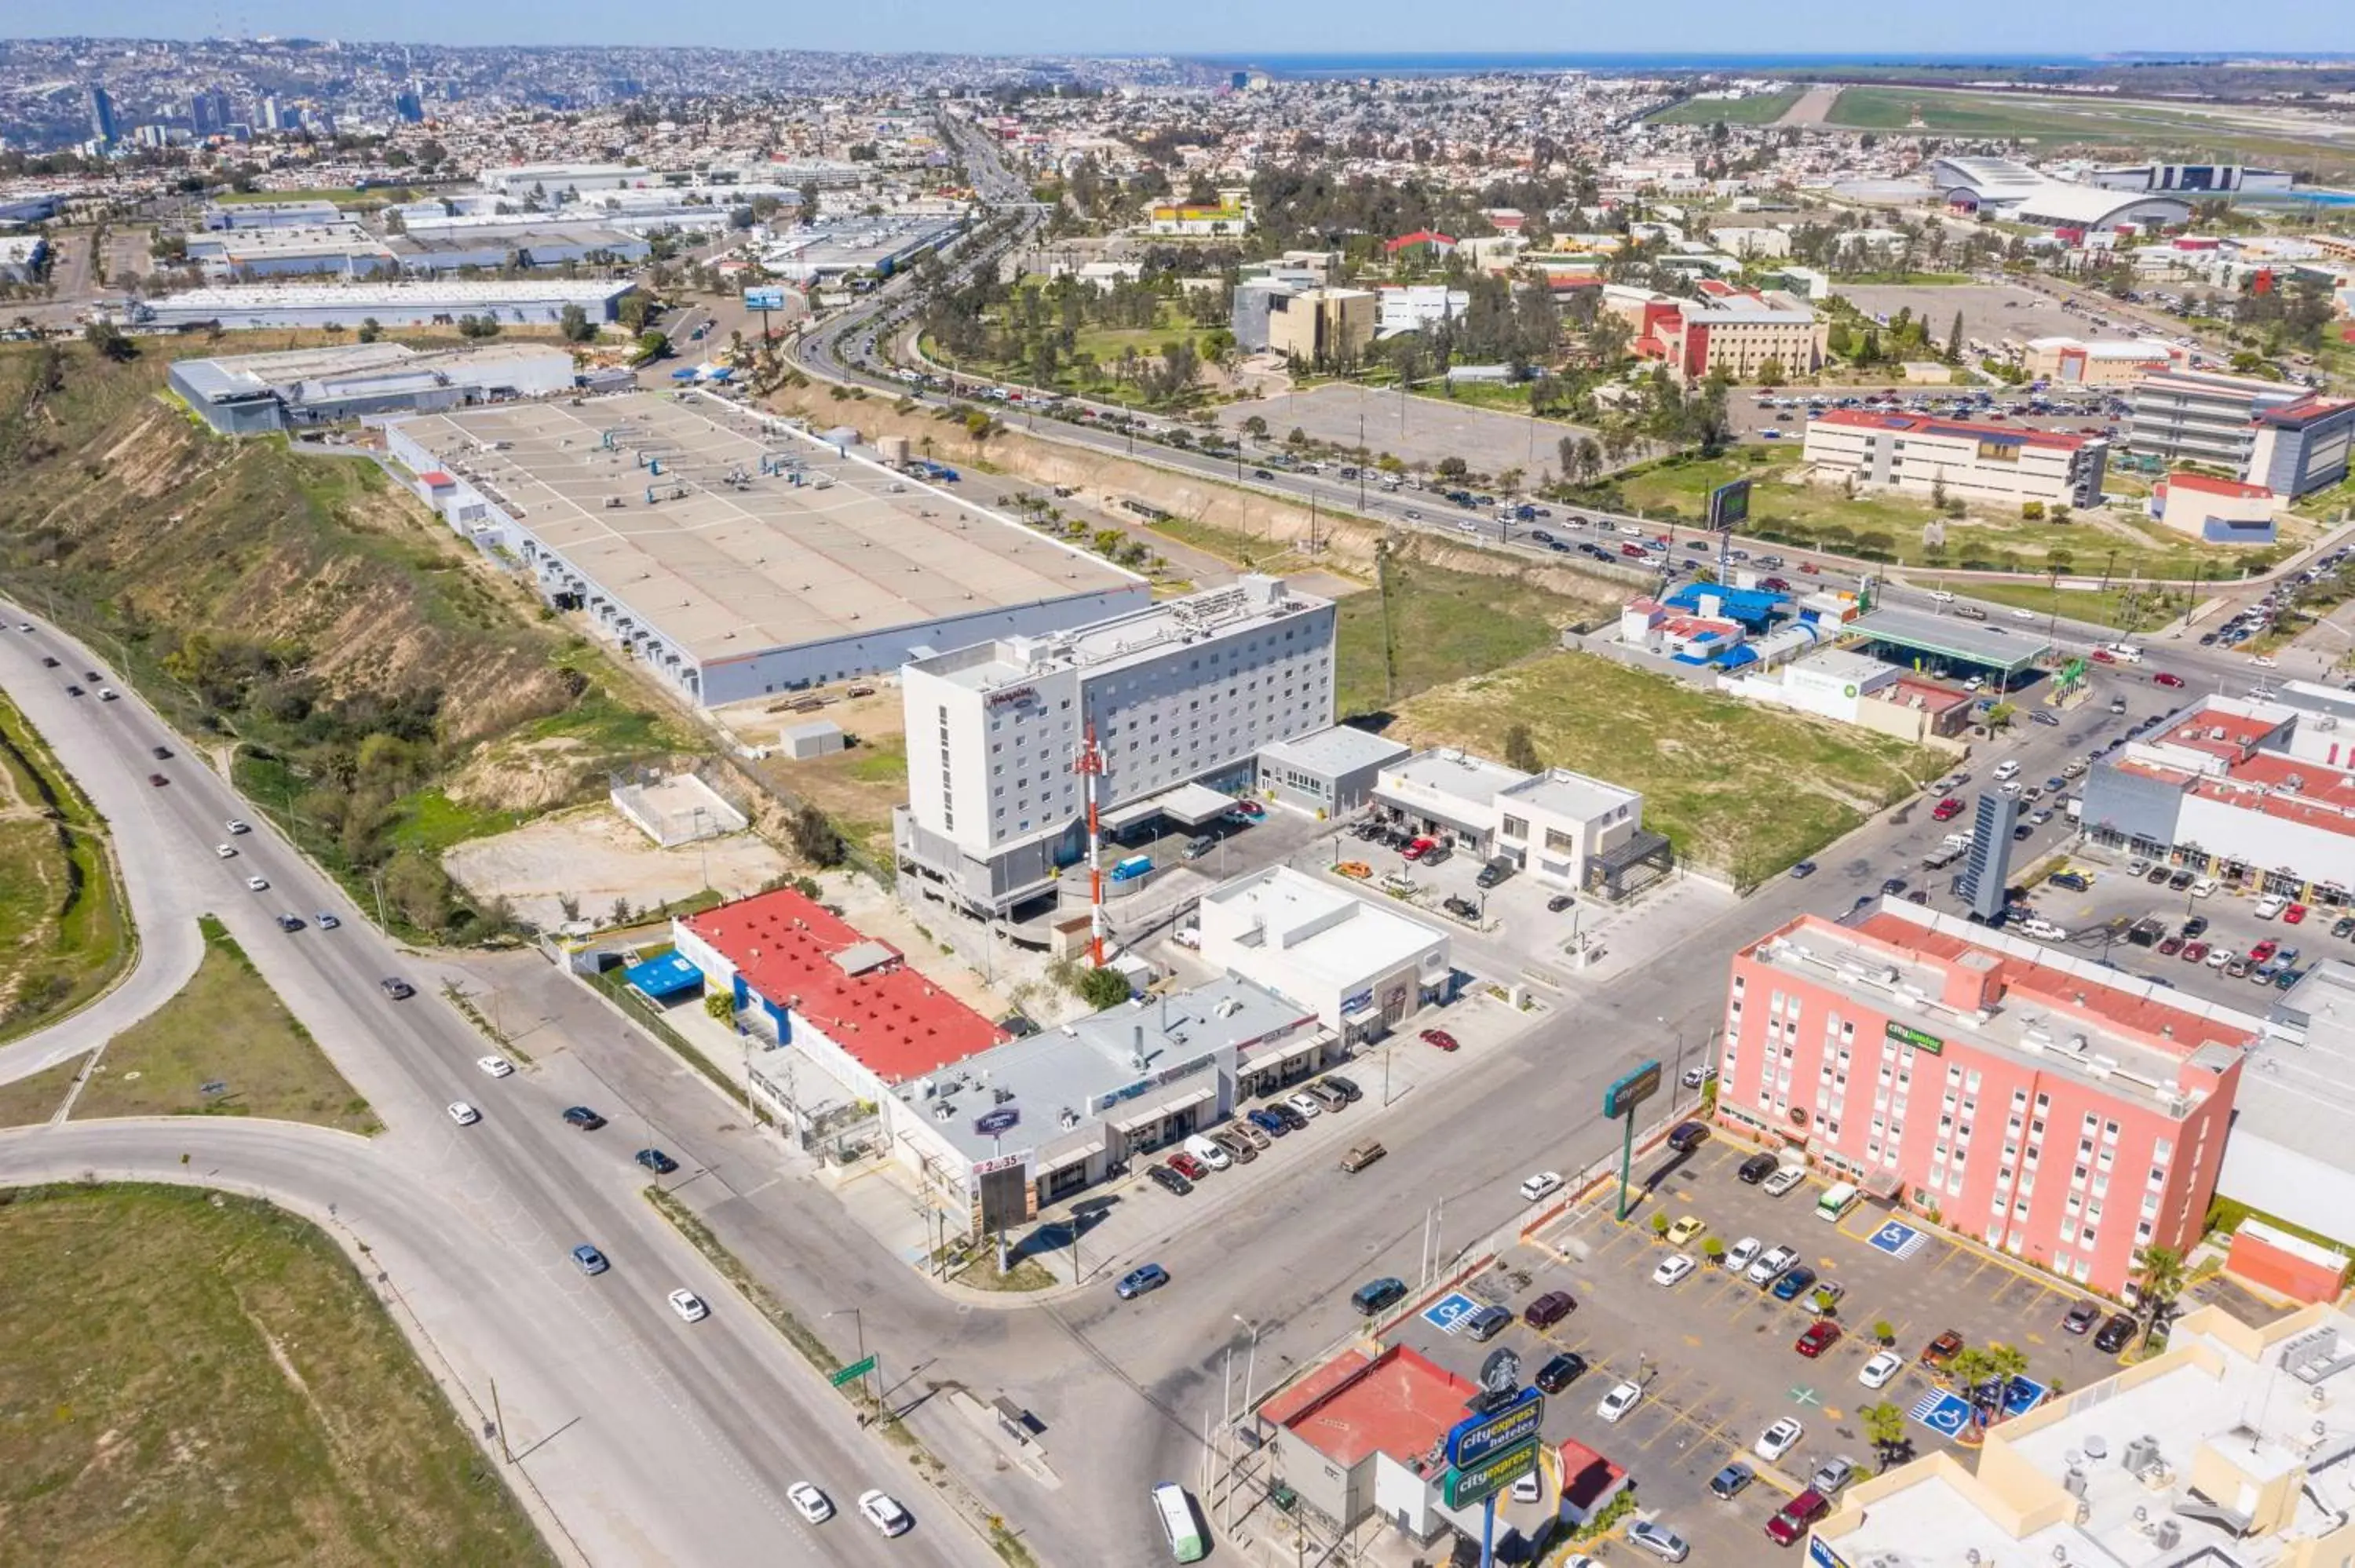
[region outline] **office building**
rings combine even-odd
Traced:
[[[1717,1118],[1768,1147],[1794,1154],[1919,1216],[2068,1279],[2111,1294],[2123,1290],[2145,1245],[2185,1250],[2200,1235],[2224,1151],[2245,1052],[2260,1021],[2084,958],[1899,900],[1884,900],[1852,927],[1811,914],[1796,918],[1734,955],[1724,1028]]]
[[[1469,305],[1469,291],[1434,284],[1401,287],[1385,287],[1378,290],[1377,336],[1385,338],[1449,322],[1461,316]]]
[[[2350,472],[2350,455],[2355,452],[2355,399],[2326,397],[2317,393],[2278,407],[2260,410],[2254,417],[2254,430],[2243,479],[2267,486],[2275,494],[2294,499],[2343,482]]]
[[[2068,336],[2045,336],[2027,342],[2021,366],[2028,376],[2061,386],[2128,386],[2148,376],[2169,373],[2185,366],[2189,351],[2159,339],[2086,341]]]
[[[1295,281],[1263,277],[1244,279],[1234,287],[1231,301],[1231,328],[1239,349],[1245,354],[1267,352],[1271,344],[1271,320],[1280,302],[1288,302],[1306,290],[1319,285],[1306,278]]]
[[[1953,498],[2011,511],[2027,502],[2089,508],[2101,503],[2109,444],[2101,438],[1921,415],[1834,408],[1808,422],[1803,455],[1820,479],[1852,480],[1859,488],[1891,488],[1924,494],[1942,493]]]
[[[1278,864],[1223,884],[1202,896],[1198,906],[1199,957],[1213,969],[1241,977],[1305,1005],[1349,1048],[1400,1028],[1424,1007],[1450,1001],[1454,977],[1446,932],[1336,885]]]
[[[1369,800],[1380,768],[1409,754],[1406,744],[1343,724],[1262,747],[1258,759],[1257,789],[1266,797],[1326,818],[1346,816],[1362,808]]]
[[[110,93],[101,86],[92,82],[85,88],[85,102],[89,129],[92,139],[102,144],[111,144],[117,139],[119,128],[114,106]]]
[[[1415,754],[1379,770],[1371,791],[1375,809],[1386,819],[1481,859],[1496,859],[1552,885],[1618,897],[1670,869],[1670,853],[1665,836],[1643,829],[1641,793],[1561,768],[1528,773],[1457,750],[1434,749]]]
[[[2019,813],[2018,798],[1991,790],[1977,797],[1971,839],[1961,871],[1955,879],[1954,891],[1981,920],[1991,919],[2006,906],[2009,856]]]
[[[1945,1449],[1852,1486],[1835,1514],[1814,1527],[1806,1561],[1826,1568],[2322,1568],[2355,1562],[2355,1404],[2341,1399],[2355,1380],[2355,1319],[2334,1305],[2316,1305],[2258,1323],[2241,1321],[2222,1303],[2191,1310],[2171,1327],[2163,1351],[1989,1427],[1974,1468]]]
[[[708,397],[636,393],[581,402],[528,402],[404,419],[387,428],[388,452],[414,474],[418,492],[456,532],[527,570],[549,604],[585,612],[588,625],[695,705],[718,705],[894,670],[912,657],[991,637],[1050,634],[1146,601],[1145,580],[1080,549],[899,474],[808,433]]]
[[[1353,363],[1361,358],[1374,341],[1378,323],[1376,297],[1371,291],[1325,286],[1287,294],[1271,293],[1268,300],[1267,346],[1270,351],[1295,360],[1305,366],[1325,367]]]
[[[2282,383],[2206,371],[2181,371],[2138,379],[2131,394],[2132,416],[2126,440],[2127,449],[2138,456],[2159,459],[2165,464],[2195,463],[2217,469],[2237,477],[2248,476],[2260,413],[2296,403],[2307,396],[2302,388]]]
[[[234,436],[272,433],[391,413],[421,413],[572,391],[576,371],[570,351],[543,344],[496,344],[422,351],[390,343],[357,344],[226,358],[176,360],[168,371],[167,383],[215,431]]]
[[[1107,831],[1116,832],[1171,810],[1207,821],[1231,802],[1197,783],[1248,788],[1262,747],[1327,728],[1334,720],[1334,606],[1292,590],[1281,578],[1251,574],[1233,585],[1146,606],[1140,585],[1132,609],[1064,631],[1007,636],[967,644],[935,639],[954,651],[914,658],[901,673],[911,800],[894,815],[901,891],[977,911],[1004,912],[1053,892],[1056,876],[1085,854],[1082,781],[1077,768],[1092,732],[1103,761],[1095,788]]]
[[[1698,301],[1657,296],[1644,304],[1635,348],[1639,355],[1665,362],[1676,377],[1689,384],[1720,373],[1735,380],[1753,380],[1766,368],[1776,366],[1786,377],[1811,376],[1823,364],[1829,326],[1807,302],[1787,292],[1741,290],[1714,279],[1704,279]]]
[[[235,105],[225,89],[216,86],[197,90],[190,96],[190,117],[193,132],[199,139],[228,132],[235,120]]]

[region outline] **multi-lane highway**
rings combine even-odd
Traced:
[[[177,928],[214,911],[389,1129],[370,1139],[290,1124],[208,1118],[69,1124],[0,1133],[0,1181],[118,1176],[211,1183],[262,1193],[328,1223],[385,1276],[404,1328],[419,1331],[470,1425],[497,1404],[506,1442],[566,1556],[602,1563],[840,1563],[969,1564],[992,1560],[968,1524],[910,1473],[898,1450],[859,1431],[852,1413],[644,1202],[632,1126],[580,1133],[559,1118],[569,1104],[600,1105],[602,1084],[559,1040],[513,1076],[494,1080],[475,1065],[490,1045],[437,995],[433,966],[397,948],[131,694],[101,704],[84,671],[121,686],[88,650],[14,611],[0,632],[0,679],[106,817],[143,935],[141,967],[108,1003],[119,1016],[168,994],[194,966]],[[59,1041],[105,1033],[97,1012],[0,1053],[0,1078],[20,1077],[55,1057]],[[917,1512],[916,1532],[887,1542],[850,1509],[859,1491],[879,1485]],[[824,1527],[807,1527],[785,1502],[784,1487],[805,1478],[827,1489],[844,1511]],[[715,1306],[702,1323],[680,1322],[665,1298],[684,1285]],[[581,1241],[602,1248],[613,1268],[589,1278],[569,1255]],[[481,1122],[461,1128],[444,1108],[460,1098],[481,1107]],[[378,986],[389,975],[410,980],[418,994],[394,1001]],[[273,922],[280,911],[301,915],[306,928],[288,935]],[[222,1076],[235,1079],[234,1042],[223,1042]],[[338,915],[339,929],[319,929],[319,911]]]

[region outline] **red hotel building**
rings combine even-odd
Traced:
[[[1738,952],[1732,960],[1717,1108],[1720,1122],[1771,1146],[1798,1151],[1828,1173],[2059,1276],[2116,1295],[2131,1278],[2135,1251],[2149,1245],[2185,1249],[2200,1235],[2223,1151],[2243,1054],[2260,1021],[2090,961],[1900,901],[1887,901],[1853,927],[1805,915]]]

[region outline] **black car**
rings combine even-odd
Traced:
[[[1561,1393],[1587,1372],[1587,1364],[1583,1358],[1573,1352],[1565,1351],[1553,1356],[1536,1373],[1534,1381],[1537,1387],[1545,1393],[1553,1394]]]
[[[582,1130],[593,1131],[602,1128],[606,1123],[605,1118],[592,1109],[583,1106],[574,1106],[565,1109],[562,1114],[563,1119],[569,1124]]]
[[[634,1158],[637,1164],[657,1175],[666,1175],[678,1170],[678,1162],[658,1149],[648,1148],[637,1150]]]
[[[1884,880],[1881,888],[1885,895],[1893,895],[1901,894],[1905,890],[1907,885],[1905,879],[1902,877],[1893,876]]]
[[[2137,1329],[2136,1319],[2126,1312],[2112,1314],[2095,1335],[2094,1342],[2096,1349],[2105,1353],[2116,1353],[2123,1351],[2131,1340]]]
[[[44,657],[41,662],[44,668],[48,668],[52,669],[59,667],[59,661],[54,657]]]
[[[85,694],[82,686],[69,683],[65,689],[68,695],[71,697],[80,697]]]
[[[1777,1157],[1771,1153],[1760,1152],[1743,1161],[1737,1171],[1738,1179],[1747,1184],[1757,1185],[1774,1171],[1778,1164]]]
[[[2209,927],[2209,922],[2206,916],[2193,916],[2185,920],[2181,928],[2180,934],[2186,940],[2198,939]]]
[[[1328,1075],[1320,1081],[1326,1086],[1341,1094],[1347,1101],[1354,1103],[1362,1098],[1362,1091],[1353,1081],[1338,1075]]]
[[[158,745],[151,747],[151,755],[155,759],[162,760],[170,758],[173,754],[167,747]]]
[[[1559,913],[1572,907],[1576,902],[1572,895],[1562,894],[1550,898],[1547,905],[1548,911],[1551,913]]]
[[[1704,1123],[1693,1119],[1678,1124],[1668,1136],[1667,1140],[1668,1147],[1679,1153],[1688,1153],[1707,1140],[1710,1128]]]
[[[1305,1129],[1308,1125],[1306,1117],[1287,1104],[1277,1102],[1267,1107],[1269,1112],[1284,1121],[1288,1130],[1296,1131]]]
[[[276,923],[282,931],[290,933],[299,931],[304,928],[304,921],[299,916],[289,912],[275,916]]]
[[[1165,1164],[1156,1163],[1148,1168],[1147,1175],[1156,1184],[1175,1195],[1185,1195],[1192,1192],[1192,1183],[1178,1172]]]

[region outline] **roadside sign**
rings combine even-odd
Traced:
[[[1493,1454],[1471,1467],[1451,1467],[1446,1473],[1443,1491],[1444,1504],[1455,1509],[1480,1503],[1523,1476],[1538,1470],[1540,1443],[1533,1436],[1513,1447]]]
[[[1444,1450],[1451,1467],[1460,1470],[1475,1469],[1494,1454],[1536,1439],[1542,1420],[1543,1396],[1534,1388],[1526,1388],[1513,1403],[1491,1414],[1466,1417],[1449,1431]]]
[[[785,309],[783,286],[750,286],[743,291],[744,308],[752,311],[781,311]]]
[[[1479,1310],[1480,1304],[1462,1292],[1452,1292],[1431,1305],[1421,1314],[1424,1319],[1448,1334],[1459,1333],[1462,1325]]]
[[[1934,1389],[1925,1393],[1907,1413],[1911,1418],[1946,1438],[1958,1437],[1970,1423],[1970,1406],[1962,1397],[1947,1392]]]
[[[1713,531],[1731,532],[1748,518],[1751,480],[1744,478],[1735,480],[1716,488],[1710,494],[1708,505],[1709,527]]]
[[[1869,1239],[1869,1245],[1897,1259],[1903,1260],[1912,1256],[1928,1244],[1926,1234],[1903,1223],[1892,1220],[1882,1224]]]
[[[1603,1114],[1605,1119],[1614,1119],[1627,1114],[1656,1093],[1661,1085],[1662,1064],[1656,1059],[1645,1064],[1615,1081],[1606,1088],[1603,1102]]]
[[[873,1371],[877,1365],[876,1358],[871,1355],[844,1367],[830,1375],[830,1385],[837,1388],[865,1376]]]

